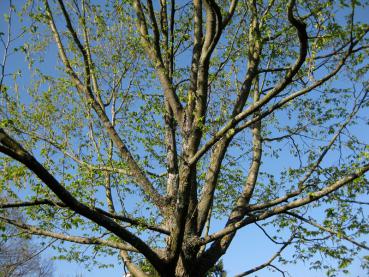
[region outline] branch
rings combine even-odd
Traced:
[[[244,276],[249,275],[262,269],[266,267],[271,266],[271,263],[278,257],[279,257],[285,248],[290,245],[294,237],[295,236],[291,236],[289,240],[283,244],[283,245],[279,250],[279,251],[274,254],[268,261],[258,266],[244,272],[239,274],[235,275],[235,277],[240,277]]]
[[[83,84],[79,79],[77,75],[73,70],[67,56],[59,34],[53,19],[52,13],[47,1],[45,1],[46,11],[48,18],[48,22],[52,31],[54,38],[59,50],[59,54],[66,68],[67,73],[69,74],[76,86],[78,91],[85,94],[87,100],[91,101],[92,107],[95,111],[110,137],[119,151],[120,155],[127,163],[128,167],[131,172],[133,177],[137,183],[141,186],[143,191],[162,212],[163,212],[165,200],[153,186],[143,171],[139,166],[127,147],[119,135],[102,107],[95,98],[90,87]]]
[[[238,0],[232,0],[232,2],[231,2],[229,10],[224,19],[223,18],[222,27],[224,28],[226,27],[232,18],[233,16],[238,3]]]
[[[44,184],[46,184],[57,196],[64,203],[72,210],[81,215],[87,218],[118,236],[120,238],[126,241],[142,253],[154,264],[160,268],[163,266],[163,262],[156,252],[151,249],[144,241],[121,226],[105,215],[97,213],[96,211],[90,208],[79,201],[67,190],[31,155],[17,142],[7,135],[4,130],[0,127],[0,152],[5,154],[23,164],[40,178]]]
[[[187,101],[186,114],[192,117],[193,113],[194,105],[194,100],[198,85],[198,81],[199,63],[201,54],[203,39],[203,8],[202,4],[204,3],[200,0],[194,0],[193,3],[194,14],[193,25],[194,23],[193,46],[191,63],[190,74],[190,87],[188,92]]]
[[[126,251],[122,250],[121,252],[120,250],[120,255],[125,265],[128,268],[129,272],[133,274],[133,276],[138,277],[149,277],[144,272],[131,261],[131,259]]]
[[[247,205],[248,205],[253,194],[257,179],[261,162],[262,154],[261,129],[261,121],[257,121],[254,125],[252,129],[252,160],[244,186],[244,187],[242,192],[235,203],[231,213],[227,221],[226,226],[241,219],[245,216],[246,210]],[[254,81],[254,102],[258,101],[260,96],[259,87],[259,81],[257,77]],[[223,242],[222,244],[225,248],[231,243],[233,236],[229,236],[227,239],[227,243]],[[255,112],[255,116],[257,116],[259,112]]]
[[[80,244],[99,245],[106,246],[110,247],[129,251],[138,252],[135,248],[123,243],[105,240],[98,238],[89,238],[77,236],[71,236],[53,232],[48,231],[26,224],[0,216],[0,220],[24,230],[28,233],[34,235],[45,236],[50,237],[61,240],[66,241],[72,242]]]
[[[226,225],[227,226],[244,218],[246,212],[246,208],[252,196],[256,183],[258,177],[262,154],[261,129],[261,122],[259,121],[254,124],[252,131],[252,161],[248,173],[247,177],[244,184],[243,190],[235,202],[234,206],[227,220]],[[229,246],[234,238],[235,232],[222,238],[222,241],[218,240],[212,244],[208,251],[207,250],[201,258],[208,261],[207,265],[209,266],[211,262],[213,263],[220,257],[221,253],[225,253],[226,250]],[[256,77],[254,80],[253,96],[254,102],[258,101],[260,96],[259,85],[259,79]],[[255,114],[255,117],[258,113],[258,110]]]
[[[292,82],[293,78],[298,72],[306,59],[308,47],[308,36],[306,30],[306,24],[299,19],[295,18],[293,14],[293,10],[295,6],[295,0],[290,0],[287,6],[288,19],[292,26],[296,29],[299,41],[299,55],[294,64],[290,68],[283,79],[263,98],[257,102],[251,107],[243,112],[239,113],[235,118],[237,122],[245,118],[260,107],[266,104],[273,98],[283,90]]]
[[[53,201],[46,199],[41,199],[43,200],[27,201],[18,202],[8,203],[0,203],[0,209],[16,208],[25,207],[35,206],[42,205],[50,205],[58,207],[66,207],[66,206],[63,202],[59,202]]]
[[[364,243],[360,243],[347,236],[343,234],[321,225],[317,223],[317,222],[310,218],[309,219],[305,218],[302,216],[292,212],[285,212],[285,214],[292,216],[302,221],[318,228],[319,229],[329,233],[341,239],[341,238],[350,242],[359,247],[364,249],[369,250],[369,246],[365,245]]]
[[[134,0],[134,8],[136,12],[137,16],[137,21],[138,29],[140,33],[142,43],[155,68],[162,86],[163,86],[164,90],[165,97],[167,98],[170,105],[174,113],[176,119],[179,124],[182,124],[183,118],[183,108],[178,96],[174,90],[171,82],[167,75],[165,67],[161,59],[158,55],[158,48],[153,46],[149,39],[149,34],[143,9],[140,0]]]
[[[362,98],[359,103],[355,103],[353,110],[347,119],[340,127],[336,132],[328,144],[328,145],[323,148],[320,154],[317,159],[309,169],[305,175],[299,180],[297,185],[298,189],[287,194],[286,195],[261,204],[252,205],[248,207],[248,212],[252,211],[261,210],[269,207],[274,206],[298,195],[304,190],[304,185],[305,183],[320,165],[326,155],[339,137],[342,132],[351,121],[357,113],[364,102],[369,92],[365,92]]]
[[[148,224],[144,222],[140,219],[128,217],[129,216],[124,216],[113,213],[108,212],[96,207],[90,207],[90,209],[95,210],[100,213],[114,219],[129,223],[133,225],[142,227],[154,231],[164,234],[169,235],[170,233],[169,231],[161,227],[153,225]],[[54,201],[47,199],[40,199],[33,201],[26,201],[10,203],[0,203],[0,209],[26,207],[42,205],[46,205],[63,208],[69,207],[65,203],[61,202]]]
[[[179,181],[179,167],[176,134],[177,125],[175,119],[171,106],[167,99],[164,99],[166,111],[164,115],[165,131],[165,136],[167,167],[167,171],[166,194],[170,201],[174,201],[177,196]],[[160,0],[161,10],[160,15],[161,27],[165,42],[166,51],[165,60],[169,79],[173,84],[173,78],[175,62],[174,52],[175,28],[175,0],[171,0],[170,8],[169,27],[168,22],[167,0]],[[178,82],[173,89],[175,91],[181,82]],[[171,223],[167,221],[166,225],[171,225]]]
[[[236,125],[242,120],[241,117],[237,117],[233,118],[220,130],[207,142],[199,149],[195,155],[191,158],[190,163],[194,163],[198,160],[215,144],[222,139],[233,136],[258,121],[264,118],[293,100],[312,91],[313,90],[328,81],[336,75],[341,69],[345,64],[348,58],[353,52],[353,48],[361,39],[364,35],[362,37],[352,43],[344,56],[337,65],[335,69],[331,72],[319,80],[314,83],[310,86],[296,92],[284,98],[275,104],[270,107],[265,111],[260,113],[260,115],[254,118],[235,128]],[[256,109],[261,107],[263,99],[255,103],[246,110],[241,113],[245,118],[249,115],[253,113]],[[366,29],[365,34],[369,31],[369,28]]]
[[[206,31],[203,44],[202,51],[200,59],[201,64],[203,65],[207,64],[214,49],[218,42],[222,32],[223,27],[222,24],[222,17],[220,9],[216,2],[213,0],[204,0],[205,7],[206,13]]]
[[[232,119],[241,112],[244,107],[249,96],[253,80],[258,73],[258,68],[260,61],[263,45],[261,41],[260,26],[259,18],[258,14],[256,1],[250,1],[249,6],[251,13],[251,19],[250,26],[248,34],[249,45],[248,54],[248,65],[246,75],[239,92],[238,91],[237,99],[232,112]]]
[[[90,89],[91,70],[90,65],[90,60],[88,54],[86,50],[87,49],[81,42],[73,26],[69,15],[65,7],[63,0],[58,0],[59,5],[61,9],[66,22],[67,28],[71,34],[74,42],[81,53],[83,58],[85,72],[86,84],[89,89]],[[102,104],[101,102],[100,105]]]
[[[96,74],[95,66],[92,60],[92,57],[90,45],[88,31],[88,29],[86,25],[86,9],[85,4],[86,4],[84,0],[82,0],[82,9],[83,13],[82,22],[83,33],[85,42],[85,51],[84,58],[85,64],[87,63],[89,70],[87,76],[86,75],[87,78],[91,77],[92,81],[92,86],[95,94],[97,98],[97,101],[102,109],[108,105],[104,104],[101,95],[97,79]],[[122,77],[123,78],[123,74],[120,79],[117,83],[113,90],[114,91],[117,87],[121,81]],[[88,78],[87,80],[89,82]]]
[[[125,176],[135,177],[130,174],[129,170],[122,168],[117,168],[113,166],[107,166],[104,164],[96,164],[98,165],[88,163],[80,158],[75,154],[71,152],[69,152],[63,149],[63,145],[60,143],[56,141],[51,138],[47,138],[35,132],[29,131],[25,131],[20,129],[15,126],[11,126],[16,132],[28,135],[29,136],[43,141],[46,142],[52,146],[66,156],[70,158],[75,162],[80,165],[93,171],[97,170],[117,173],[127,175]]]
[[[205,223],[208,212],[212,204],[216,186],[222,163],[229,145],[233,137],[233,134],[226,135],[222,141],[216,146],[211,155],[211,159],[209,167],[206,174],[205,185],[203,189],[201,198],[198,205],[198,232],[201,233]],[[244,106],[248,97],[253,81],[255,77],[257,68],[259,63],[262,46],[259,41],[260,37],[256,6],[255,1],[251,8],[252,12],[252,21],[249,32],[249,40],[252,41],[248,50],[248,55],[249,61],[245,80],[237,97],[237,100],[232,113],[233,116],[240,112]],[[209,148],[202,147],[190,160],[190,164],[195,164],[200,156],[206,152]],[[201,153],[202,149],[205,151]]]
[[[194,163],[205,154],[210,147],[211,147],[223,137],[232,137],[235,133],[234,127],[241,121],[259,109],[266,104],[290,84],[306,59],[308,46],[308,38],[306,30],[306,24],[294,17],[293,13],[293,9],[295,5],[295,1],[291,0],[288,5],[288,18],[290,23],[296,28],[300,44],[300,48],[299,55],[294,64],[287,73],[283,80],[282,80],[263,98],[256,102],[243,112],[241,112],[243,105],[246,101],[248,95],[249,87],[251,87],[251,82],[253,78],[251,79],[247,77],[241,89],[241,93],[238,97],[237,104],[234,111],[234,117],[209,141],[191,158],[190,163]],[[252,70],[256,71],[256,67]],[[252,75],[251,72],[247,73]],[[252,73],[256,75],[256,72]],[[247,83],[246,80],[250,80]]]
[[[279,242],[272,238],[262,226],[256,222],[255,223],[255,224],[263,233],[269,240],[276,244],[284,244],[284,242]]]
[[[346,202],[360,205],[369,205],[369,202],[360,201],[348,199],[337,198],[338,201]]]
[[[305,205],[324,197],[357,179],[369,171],[369,164],[366,164],[352,173],[331,184],[320,190],[311,193],[307,196],[293,201],[285,205],[276,207],[272,209],[266,211],[258,215],[251,215],[237,222],[231,224],[222,230],[219,231],[201,239],[198,243],[199,245],[203,245],[232,233],[241,228],[251,223],[266,219],[278,214],[285,213],[285,212]]]
[[[147,3],[149,11],[149,16],[150,18],[153,31],[154,41],[154,45],[153,49],[154,49],[156,54],[156,58],[164,65],[161,53],[160,36],[159,29],[156,18],[153,6],[152,0],[147,0]]]
[[[277,267],[271,264],[268,265],[268,266],[273,268],[277,271],[281,273],[283,277],[285,277],[286,276],[284,271],[283,271]]]

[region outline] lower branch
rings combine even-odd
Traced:
[[[99,245],[106,246],[122,250],[130,251],[135,252],[139,251],[135,248],[123,243],[110,241],[97,238],[89,238],[77,236],[71,236],[53,232],[48,231],[26,224],[0,216],[0,220],[24,230],[28,233],[32,235],[36,235],[49,237],[61,240],[66,241],[72,242],[80,244]]]
[[[154,266],[159,268],[163,267],[163,259],[151,247],[138,237],[117,223],[107,216],[97,212],[76,199],[66,188],[59,183],[53,175],[28,152],[16,141],[12,138],[0,127],[0,152],[23,164],[37,176],[54,194],[72,210],[87,218],[116,235],[123,240],[127,242],[137,249],[149,260],[154,264]]]
[[[138,226],[154,231],[164,234],[169,235],[170,233],[169,231],[159,226],[153,225],[146,223],[141,219],[129,217],[127,216],[119,215],[115,213],[110,213],[106,211],[99,208],[93,207],[89,207],[94,210],[98,213],[100,213],[113,219],[119,220],[133,225]],[[39,199],[41,200],[30,201],[26,201],[10,203],[0,203],[0,209],[13,208],[25,207],[43,205],[48,205],[63,208],[67,208],[67,205],[65,203],[58,201],[54,201],[47,199]]]

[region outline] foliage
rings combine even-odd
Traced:
[[[0,84],[0,193],[11,196],[9,201],[0,205],[0,222],[30,235],[54,238],[59,242],[53,245],[59,259],[83,263],[90,268],[110,266],[99,262],[97,257],[117,256],[133,275],[146,276],[138,262],[144,260],[161,276],[205,276],[220,260],[237,236],[237,230],[255,225],[266,238],[281,246],[266,262],[247,271],[241,276],[267,268],[280,273],[284,265],[299,260],[332,276],[338,272],[348,272],[352,262],[361,261],[363,270],[368,269],[367,246],[363,241],[368,235],[368,203],[365,199],[368,193],[369,147],[365,136],[368,132],[368,72],[369,26],[365,16],[369,3],[365,1],[302,1],[222,0],[164,1],[141,0],[107,1],[41,0],[9,1],[0,7],[3,15],[0,33],[2,54]],[[5,211],[15,207],[27,223],[9,218]],[[288,247],[293,250],[292,258],[281,253]]]
[[[226,271],[224,270],[223,261],[221,260],[208,271],[206,276],[209,277],[226,277],[227,275]]]

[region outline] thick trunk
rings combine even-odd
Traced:
[[[201,275],[198,270],[196,263],[196,255],[194,255],[183,257],[186,256],[182,254],[178,263],[176,270],[175,276],[178,277],[201,277],[206,275]]]
[[[165,267],[159,274],[159,276],[164,277],[201,277],[206,276],[206,270],[205,273],[201,273],[199,268],[195,260],[196,260],[196,255],[187,256],[182,252],[175,269],[174,273],[171,268],[168,267],[166,271]]]

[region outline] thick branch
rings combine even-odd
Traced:
[[[231,20],[233,16],[238,3],[238,0],[232,0],[231,4],[230,5],[229,11],[228,12],[223,20],[222,25],[223,28],[225,28]]]
[[[144,12],[140,0],[134,0],[134,8],[136,12],[137,16],[138,29],[140,33],[142,43],[153,64],[155,68],[162,86],[163,86],[165,97],[167,98],[176,119],[179,124],[182,124],[183,116],[183,109],[178,96],[175,92],[172,84],[168,76],[163,62],[158,54],[158,49],[155,48],[150,41],[149,37],[150,37],[146,22]]]
[[[18,143],[5,133],[4,129],[0,129],[0,152],[1,152],[9,156],[23,164],[40,178],[57,196],[64,203],[72,210],[91,220],[101,226],[105,228],[130,244],[146,256],[153,264],[159,268],[163,267],[163,262],[156,252],[155,252],[144,242],[141,239],[125,229],[108,217],[99,213],[80,202],[74,197],[31,155]]]
[[[225,136],[221,142],[216,146],[212,153],[209,168],[206,175],[205,184],[198,207],[198,232],[201,233],[205,223],[208,212],[212,204],[215,189],[223,160],[228,147],[233,137],[233,133]],[[248,97],[252,82],[256,75],[257,68],[260,61],[260,57],[262,46],[260,43],[260,35],[256,4],[254,1],[251,8],[252,14],[252,21],[249,32],[249,38],[250,44],[248,52],[249,63],[245,79],[233,110],[232,115],[233,116],[240,112],[244,106]],[[203,146],[192,158],[190,163],[195,163],[199,157],[198,152],[205,148]]]
[[[252,160],[246,180],[243,191],[238,198],[230,215],[227,221],[226,226],[230,225],[244,218],[246,212],[246,208],[252,196],[256,183],[258,177],[261,160],[262,153],[261,132],[261,122],[259,121],[254,124],[252,131],[253,137],[252,145],[252,149],[253,153]],[[233,232],[223,237],[219,240],[214,242],[210,249],[204,254],[205,260],[212,260],[214,262],[224,253],[231,243],[236,233],[237,232]],[[258,101],[260,94],[258,82],[260,81],[256,78],[254,82],[254,102]],[[254,115],[257,116],[257,113]]]
[[[248,92],[251,86],[251,82],[253,78],[246,76],[246,79],[242,87],[236,103],[237,103],[234,110],[232,119],[209,141],[194,155],[190,161],[190,163],[194,163],[213,145],[228,133],[229,136],[233,136],[234,132],[233,128],[242,120],[256,111],[266,104],[291,83],[293,78],[297,73],[306,59],[308,44],[308,37],[306,31],[306,24],[295,18],[293,14],[293,9],[295,5],[295,1],[290,1],[288,8],[288,19],[297,31],[300,44],[300,48],[299,55],[294,64],[283,79],[263,98],[256,102],[243,112],[241,110],[248,97]],[[248,74],[253,75],[257,73],[249,70]],[[255,67],[253,71],[257,71]]]

